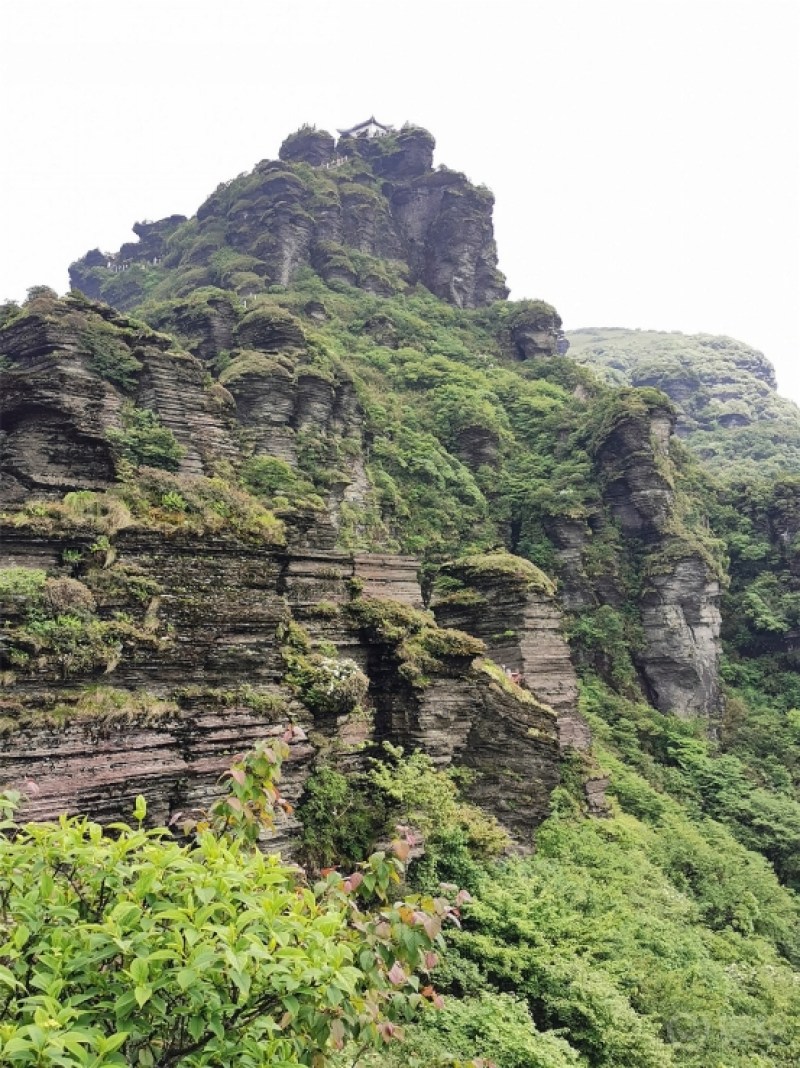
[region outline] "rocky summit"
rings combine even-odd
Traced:
[[[70,267],[70,280],[76,289],[124,308],[134,307],[166,278],[179,286],[223,285],[247,298],[275,285],[290,286],[304,268],[312,268],[325,282],[349,284],[385,296],[417,282],[454,306],[470,308],[489,304],[509,294],[498,268],[492,222],[493,196],[485,186],[475,186],[460,172],[432,165],[435,140],[428,131],[411,126],[381,137],[342,136],[337,143],[327,132],[305,127],[289,137],[281,147],[278,160],[263,160],[252,172],[220,186],[189,221],[179,215],[133,226],[139,240],[125,245],[112,256],[93,250]]]
[[[521,1059],[498,1054],[498,1065],[794,1065],[765,1032],[745,1033],[742,1022],[770,983],[770,1028],[791,999],[789,973],[797,960],[800,829],[797,653],[800,622],[800,411],[775,395],[773,371],[762,355],[731,339],[588,328],[565,336],[557,310],[540,298],[512,301],[497,262],[490,191],[434,160],[434,137],[420,126],[388,127],[373,119],[337,134],[306,126],[286,138],[275,158],[219,186],[194,214],[134,224],[135,239],[113,253],[94,249],[71,265],[68,295],[35,286],[24,303],[0,305],[0,788],[22,789],[21,818],[47,822],[66,812],[111,822],[127,819],[141,795],[152,823],[169,827],[213,807],[230,761],[262,741],[289,740],[283,771],[284,814],[266,845],[311,865],[355,863],[391,836],[394,817],[423,840],[413,857],[420,886],[452,875],[481,899],[441,979],[474,1012],[501,1014],[500,1053],[520,1027]],[[740,1046],[720,1046],[706,1017],[712,987],[719,1010]],[[418,1063],[455,1063],[414,1028]],[[451,1054],[495,1054],[476,1033]],[[678,1026],[683,998],[702,1024]],[[657,912],[665,931],[637,927]]]

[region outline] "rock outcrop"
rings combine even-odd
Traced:
[[[719,575],[676,486],[670,442],[675,416],[666,398],[652,390],[621,392],[601,404],[587,375],[560,359],[567,346],[556,309],[541,301],[509,302],[493,244],[493,194],[446,167],[433,168],[433,137],[417,126],[395,131],[370,123],[370,137],[304,128],[284,142],[279,157],[218,188],[190,220],[177,216],[134,227],[138,238],[110,256],[94,250],[71,268],[75,292],[63,300],[41,288],[23,305],[0,308],[0,529],[5,557],[0,586],[0,784],[35,781],[25,812],[42,819],[64,809],[123,819],[140,792],[159,823],[208,803],[229,760],[258,739],[292,731],[284,792],[296,801],[317,762],[359,771],[371,747],[386,741],[428,753],[435,765],[469,768],[469,795],[496,814],[526,847],[545,816],[564,761],[585,784],[588,811],[603,814],[605,780],[594,764],[560,611],[595,613],[582,638],[596,652],[605,635],[642,637],[621,684],[677,715],[714,715],[718,701]],[[552,582],[530,562],[502,551],[457,555],[499,539],[560,571],[560,605]],[[427,593],[435,572],[432,612],[424,610],[420,573]]]
[[[114,480],[114,451],[108,431],[125,431],[127,406],[152,411],[162,426],[173,436],[181,454],[178,467],[185,474],[202,474],[233,453],[231,422],[234,406],[226,391],[208,385],[201,362],[143,324],[114,314],[110,308],[69,297],[61,301],[43,296],[30,303],[0,334],[0,356],[5,357],[5,369],[0,371],[0,429],[2,436],[0,503],[18,502],[31,493],[60,496],[71,490],[102,488]]]
[[[488,661],[474,663],[474,657],[484,651],[483,643],[460,631],[432,629],[432,621],[420,613],[398,612],[391,601],[354,601],[346,611],[367,650],[365,669],[373,681],[376,737],[428,753],[439,767],[455,763],[469,768],[475,773],[467,794],[490,810],[513,831],[520,842],[531,844],[531,830],[547,816],[550,794],[557,783],[559,752],[555,712],[506,679],[502,670]]]
[[[628,543],[642,584],[640,607],[644,643],[636,657],[652,701],[658,709],[681,716],[714,715],[719,707],[720,610],[719,574],[707,546],[684,527],[681,517],[682,503],[675,489],[675,470],[670,459],[670,439],[676,416],[667,398],[655,390],[621,391],[595,436],[594,448],[604,501]]]
[[[433,596],[432,607],[438,621],[444,626],[462,629],[482,640],[493,660],[525,683],[527,688],[538,700],[552,708],[560,716],[577,714],[577,680],[563,632],[562,616],[555,597],[555,587],[543,573],[525,560],[503,553],[468,557],[445,565],[440,572],[440,587],[448,588],[458,583],[456,591]]]
[[[578,709],[578,682],[564,633],[562,612],[552,582],[537,568],[524,559],[500,552],[479,556],[468,556],[444,565],[439,572],[432,605],[437,621],[443,626],[461,629],[483,640],[488,654],[505,675],[505,692],[530,694],[541,715],[542,706],[554,712],[560,753],[578,753],[588,759],[592,741],[590,728]],[[606,815],[605,789],[609,781],[587,763],[584,776],[585,797],[589,811],[595,815]]]
[[[719,710],[719,670],[721,620],[719,608],[720,584],[710,573],[707,562],[699,555],[689,555],[660,574],[651,574],[641,600],[641,616],[645,642],[642,665],[653,702],[657,708],[683,716],[712,716]]]
[[[57,498],[75,490],[103,490],[114,482],[120,454],[139,463],[153,463],[135,421],[145,413],[155,429],[172,440],[175,472],[189,476],[214,475],[220,464],[252,456],[268,456],[298,467],[298,448],[314,440],[314,456],[333,467],[339,450],[346,449],[352,457],[349,473],[341,473],[323,513],[321,498],[310,524],[318,543],[333,546],[341,501],[360,500],[370,493],[361,458],[363,418],[350,378],[310,364],[303,329],[296,317],[269,302],[247,312],[212,292],[202,301],[175,302],[165,320],[196,353],[183,350],[170,338],[106,307],[77,297],[42,296],[28,303],[0,333],[0,445],[0,504],[22,504],[30,495]],[[220,332],[228,339],[226,366],[215,382],[210,378],[205,362],[219,355]],[[293,511],[293,529],[299,538],[303,518]]]
[[[703,463],[725,479],[736,469],[741,475],[782,477],[800,472],[800,412],[796,404],[778,394],[774,369],[763,353],[731,337],[641,330],[587,328],[570,333],[570,356],[615,384],[657,388],[667,394],[676,409],[676,435],[685,440]]]
[[[504,278],[498,270],[492,220],[493,196],[486,188],[472,185],[462,173],[432,166],[434,139],[425,129],[407,127],[378,138],[342,137],[337,145],[327,132],[305,127],[284,141],[278,161],[263,161],[251,172],[218,189],[200,208],[195,219],[184,221],[180,215],[134,227],[140,243],[127,243],[116,254],[90,253],[70,267],[71,285],[93,298],[101,298],[119,308],[131,308],[171,273],[168,296],[203,286],[224,286],[246,297],[265,292],[270,285],[288,286],[302,268],[312,267],[330,284],[354,285],[384,296],[418,282],[459,308],[486,305],[508,296]]]
[[[386,739],[428,752],[440,766],[457,762],[475,770],[474,796],[500,816],[524,843],[546,815],[549,795],[560,775],[555,720],[551,712],[472,665],[481,643],[438,627],[414,606],[421,604],[416,561],[406,557],[313,550],[287,552],[222,536],[172,536],[132,526],[113,534],[103,567],[89,533],[38,533],[36,525],[4,527],[1,534],[9,563],[30,573],[77,574],[94,593],[99,621],[113,621],[123,611],[129,631],[138,627],[150,644],[140,649],[129,635],[102,670],[77,667],[58,673],[46,647],[33,650],[24,664],[17,655],[20,611],[6,624],[0,654],[7,684],[0,723],[0,785],[32,780],[37,786],[23,812],[33,818],[51,818],[61,811],[87,811],[101,819],[126,818],[137,793],[147,798],[151,815],[161,823],[208,802],[231,759],[256,741],[294,728],[284,781],[287,799],[296,800],[319,752],[351,767],[365,741]],[[305,627],[311,641],[336,647],[338,657],[360,664],[369,676],[368,716],[315,710],[286,681],[284,637],[293,621]],[[396,639],[367,622],[375,611],[401,619],[408,635],[424,633],[423,675],[410,676]],[[289,823],[278,845],[288,844],[293,828]]]
[[[569,348],[569,342],[566,338],[562,329],[562,321],[555,309],[543,302],[535,301],[523,301],[516,303],[506,322],[509,336],[509,348],[513,357],[522,361],[534,359],[541,356],[564,355]]]
[[[307,126],[298,130],[284,141],[279,151],[279,159],[289,162],[307,163],[313,166],[320,166],[330,163],[334,156],[335,148],[335,138],[326,131]]]

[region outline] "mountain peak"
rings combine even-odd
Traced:
[[[249,297],[290,285],[302,269],[312,269],[330,286],[353,286],[381,295],[392,295],[420,284],[455,307],[480,307],[507,298],[506,280],[498,269],[492,219],[494,199],[487,187],[473,185],[464,174],[442,166],[433,169],[434,136],[424,128],[408,124],[397,130],[372,118],[338,132],[338,140],[330,132],[307,125],[285,138],[277,160],[262,160],[252,171],[220,185],[189,220],[176,215],[154,222],[134,225],[139,241],[126,243],[114,254],[92,250],[70,267],[71,286],[124,310],[149,298],[166,299],[207,284]]]

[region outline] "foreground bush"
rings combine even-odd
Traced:
[[[312,887],[302,871],[254,848],[255,832],[279,797],[270,777],[278,761],[273,750],[265,750],[231,770],[231,794],[199,825],[190,844],[180,844],[166,831],[119,825],[105,829],[86,820],[64,818],[57,824],[17,825],[11,817],[13,799],[5,798],[0,840],[0,1064],[84,1066],[127,1065],[319,1066],[349,1039],[368,1049],[402,1035],[401,1024],[439,997],[413,973],[434,967],[443,923],[456,913],[444,898],[420,897],[390,903],[404,868],[398,857],[377,852],[347,879],[334,872]],[[408,846],[399,840],[393,847],[403,857]],[[145,814],[141,798],[135,814],[140,822]]]

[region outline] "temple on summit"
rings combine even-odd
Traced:
[[[358,124],[351,128],[345,129],[337,129],[338,134],[342,137],[349,137],[372,138],[385,136],[396,131],[393,126],[380,124],[373,115],[367,120]]]

